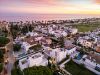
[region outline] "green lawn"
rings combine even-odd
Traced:
[[[73,75],[95,75],[95,74],[85,68],[84,69],[84,65],[79,65],[74,62],[72,60],[66,64],[65,65],[65,69]]]
[[[11,74],[12,75],[53,75],[53,71],[46,66],[35,66],[27,68],[22,71],[21,72],[20,68],[15,67],[15,68],[12,69]]]
[[[47,68],[49,67],[43,66],[33,66],[35,67],[31,67],[23,70],[24,74],[25,75],[53,75],[53,71],[52,73],[51,69]]]
[[[93,30],[97,28],[96,26],[85,26],[81,25],[83,26],[77,26],[77,27],[80,33],[81,32],[87,32]]]
[[[83,24],[79,25],[75,25],[75,27],[78,28],[79,33],[80,32],[87,32],[95,29],[99,27],[100,27],[100,25],[98,24],[95,25],[93,24],[94,25],[90,24],[92,25],[86,24]]]

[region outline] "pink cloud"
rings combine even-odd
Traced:
[[[93,0],[96,2],[94,3],[100,4],[100,0]]]
[[[34,3],[39,4],[52,5],[56,5],[58,1],[56,0],[22,0],[26,2],[36,4]]]

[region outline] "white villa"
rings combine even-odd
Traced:
[[[66,32],[63,30],[55,30],[51,28],[49,29],[49,33],[55,35],[56,37],[67,36],[68,35],[67,32]]]
[[[65,48],[67,55],[71,55],[72,54],[76,51],[76,47],[74,46],[69,46]]]
[[[83,55],[82,59],[81,60],[77,60],[76,63],[80,64],[84,64],[86,68],[98,75],[100,75],[100,56],[99,55],[95,53],[96,54]],[[78,62],[77,63],[77,61],[78,61]]]
[[[56,62],[60,62],[62,59],[66,58],[66,55],[70,55],[76,51],[76,47],[74,45],[73,47],[69,47],[64,49],[58,48],[54,49],[48,48],[47,50],[47,47],[45,51],[44,49],[44,53],[48,55],[50,57],[55,58]]]
[[[29,32],[25,35],[28,36],[30,35],[31,36],[38,36],[39,34],[35,32]]]
[[[89,40],[88,41],[89,37],[83,38],[84,37],[80,37],[77,41],[78,43],[86,47],[93,47],[94,42]],[[88,38],[88,39],[87,40],[87,38]]]
[[[78,29],[76,28],[71,28],[70,30],[71,34],[76,34],[78,31]]]
[[[29,49],[29,48],[37,44],[30,45],[29,43],[25,42],[23,42],[21,46],[22,50],[24,50],[26,53]]]
[[[48,60],[45,58],[43,54],[39,53],[32,55],[30,55],[27,57],[19,60],[19,66],[21,70],[22,70],[29,67],[36,66],[41,66],[39,65],[46,66],[48,64]]]
[[[58,49],[53,49],[50,53],[50,57],[51,57],[55,58],[57,62],[59,62],[63,59],[66,58],[66,52],[65,51],[60,49],[61,48],[56,48]]]

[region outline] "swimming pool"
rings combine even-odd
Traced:
[[[81,59],[83,56],[83,54],[79,53],[77,57],[76,58],[77,60],[81,60]]]

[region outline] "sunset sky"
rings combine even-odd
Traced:
[[[36,13],[41,14],[100,14],[100,0],[0,0],[0,13],[3,13],[8,14],[6,13],[13,14],[32,14]]]

